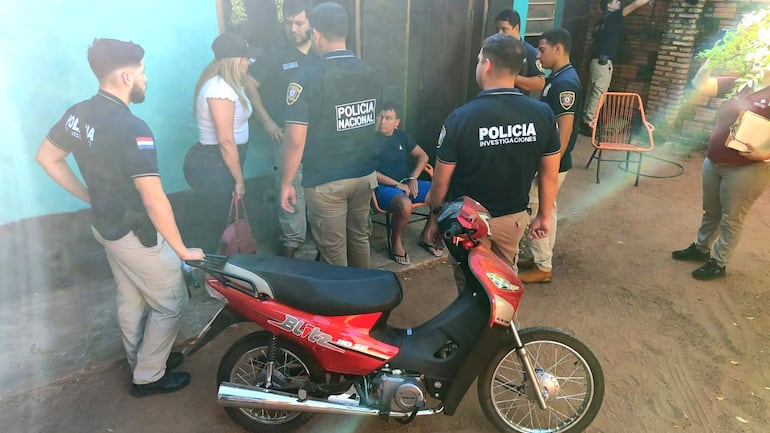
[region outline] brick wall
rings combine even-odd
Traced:
[[[678,105],[669,109],[667,119],[670,127],[675,128],[680,132],[676,135],[681,140],[699,143],[704,143],[711,132],[718,109],[724,99],[718,98],[707,98],[688,88],[684,93],[684,97]],[[715,41],[720,30],[735,28],[742,16],[753,11],[770,6],[770,0],[710,0],[703,2],[703,7],[695,34],[696,42],[693,57],[699,52],[712,46]],[[687,74],[688,80],[693,77],[703,63],[704,59],[694,58]],[[667,110],[658,110],[665,113]]]
[[[696,44],[700,30],[699,24],[704,7],[702,0],[696,5],[692,5],[684,1],[672,0],[668,2],[666,14],[666,27],[661,36],[660,45],[647,103],[648,116],[660,125],[663,118],[668,123],[677,118],[682,104],[686,99],[685,95],[695,54]]]
[[[669,0],[655,0],[653,6],[644,6],[625,18],[625,34],[623,46],[618,58],[613,62],[614,70],[610,91],[625,91],[639,93],[645,101],[649,91],[654,66],[660,42],[660,36],[666,24],[666,11]],[[602,13],[597,0],[593,0],[588,18],[588,30],[582,58],[584,59],[581,66],[581,79],[586,86],[590,84],[589,64],[593,57],[593,26],[600,18]]]
[[[653,6],[645,6],[625,18],[626,30],[623,52],[616,63],[610,91],[629,91],[639,93],[645,102],[647,114],[659,131],[677,131],[672,135],[674,139],[703,143],[710,133],[721,99],[704,97],[691,90],[689,82],[704,61],[696,57],[698,52],[710,47],[721,29],[734,28],[743,15],[762,8],[770,7],[770,0],[701,0],[694,6],[683,0],[654,0]],[[588,66],[593,45],[592,29],[589,29],[584,50],[586,60],[581,68],[584,83],[589,83]],[[593,24],[602,15],[597,1],[592,3],[590,19]]]

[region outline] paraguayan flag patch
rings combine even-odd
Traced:
[[[136,141],[138,149],[143,150],[148,150],[155,149],[155,147],[154,142],[152,137],[136,137]]]

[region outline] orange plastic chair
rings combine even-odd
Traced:
[[[647,121],[644,110],[641,96],[635,93],[606,92],[601,95],[594,118],[589,124],[592,129],[591,142],[594,150],[585,168],[588,169],[592,161],[596,158],[596,183],[600,183],[599,176],[601,162],[625,162],[625,171],[629,171],[629,165],[633,163],[637,164],[635,186],[638,186],[642,163],[644,153],[652,151],[654,147],[654,141],[653,136],[654,126]],[[602,157],[603,151],[626,151],[625,159],[606,159]],[[635,160],[631,159],[631,153],[636,153],[640,156]]]
[[[390,211],[382,209],[377,201],[376,195],[373,190],[371,201],[371,207],[374,212],[384,215],[384,222],[378,221],[372,218],[372,222],[376,224],[384,225],[386,229],[386,234],[388,243],[389,251],[392,251],[391,238],[392,231],[391,216]],[[428,212],[415,212],[415,209],[430,205],[426,202],[418,202],[416,203],[412,203],[412,212],[411,217],[407,224],[426,220],[430,216]],[[433,167],[427,163],[423,170],[428,176],[432,178],[433,172]]]

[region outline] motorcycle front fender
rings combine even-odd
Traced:
[[[222,332],[234,324],[242,322],[249,322],[249,320],[230,308],[228,304],[225,304],[212,318],[195,339],[187,346],[183,350],[184,356],[189,356],[198,351]]]

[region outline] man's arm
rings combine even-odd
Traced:
[[[649,3],[650,3],[651,0],[636,0],[631,3],[625,7],[624,7],[622,12],[623,16],[627,16],[632,13],[637,9]]]
[[[541,157],[540,164],[538,188],[539,206],[537,215],[530,224],[529,234],[532,238],[537,239],[547,237],[552,228],[550,224],[554,201],[555,201],[558,181],[558,173],[560,162],[560,154],[554,154]]]
[[[450,164],[437,160],[435,168],[430,191],[428,197],[428,201],[431,205],[432,209],[438,208],[443,204],[449,189],[451,178],[455,169],[455,164]],[[437,215],[432,215],[433,218],[437,219]]]
[[[420,176],[423,170],[428,162],[429,158],[426,152],[418,145],[416,145],[409,154],[415,159],[415,166],[410,176],[416,179],[416,178]]]
[[[183,242],[175,220],[174,214],[168,198],[163,190],[159,176],[143,176],[134,178],[134,184],[140,194],[147,213],[155,228],[182,260],[202,260],[205,256],[201,249],[193,248],[187,248]]]
[[[428,196],[427,201],[430,205],[431,211],[442,206],[447,194],[452,176],[456,166],[453,164],[444,163],[437,159],[430,190]],[[434,245],[443,245],[443,238],[438,229],[438,215],[432,211],[425,227],[424,232]]]
[[[560,143],[560,157],[562,157],[566,151],[568,146],[573,129],[574,121],[574,113],[566,113],[556,118],[556,122],[558,126]]]
[[[515,83],[516,87],[521,90],[529,92],[534,91],[540,91],[544,89],[545,83],[545,76],[539,76],[527,77],[519,75],[516,79]]]
[[[249,75],[247,75],[244,81],[244,88],[246,95],[250,101],[253,109],[253,114],[257,120],[259,120],[266,132],[275,142],[280,144],[283,139],[283,133],[280,127],[275,122],[264,107],[259,90],[259,84],[254,78]]]
[[[36,155],[36,161],[52,179],[70,193],[79,199],[90,204],[90,199],[88,191],[85,185],[75,175],[65,159],[69,153],[62,150],[57,147],[46,137],[41,144]]]
[[[288,212],[294,212],[294,205],[296,201],[296,193],[292,185],[292,181],[297,172],[303,156],[306,143],[308,124],[294,123],[286,123],[284,138],[283,172],[281,182],[281,206]]]

